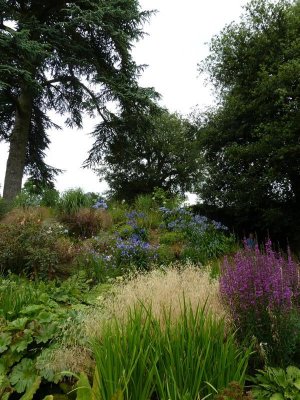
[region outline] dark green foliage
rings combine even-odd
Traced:
[[[39,182],[50,183],[59,171],[45,164],[44,157],[49,144],[47,130],[52,127],[57,127],[46,114],[50,109],[65,116],[67,125],[81,127],[82,123],[82,113],[87,112],[90,116],[95,111],[105,120],[110,117],[105,105],[109,101],[116,101],[121,109],[134,107],[138,104],[146,103],[153,92],[139,88],[136,81],[136,77],[140,69],[133,61],[130,53],[133,43],[142,36],[141,26],[149,16],[150,12],[141,12],[137,0],[85,0],[66,2],[61,0],[37,2],[1,0],[0,37],[0,51],[2,56],[0,70],[0,140],[10,141],[10,148],[4,192],[4,198],[12,199],[21,190],[21,181],[24,170]]]
[[[131,201],[138,195],[151,194],[158,188],[162,189],[169,194],[177,194],[191,189],[199,168],[199,152],[196,146],[197,140],[196,129],[190,122],[175,114],[170,114],[165,110],[161,110],[154,107],[144,114],[129,112],[124,113],[119,117],[112,118],[108,124],[106,121],[99,125],[94,132],[96,143],[87,161],[87,165],[93,166],[97,169],[99,164],[103,167],[98,170],[99,175],[109,183],[111,192],[114,197],[121,200],[125,199]]]
[[[264,370],[259,370],[255,377],[250,380],[255,383],[252,392],[254,399],[261,400],[265,400],[269,399],[280,400],[286,399],[295,400],[300,400],[300,369],[294,366],[290,366],[285,369],[277,368],[273,368],[269,367]]]
[[[255,231],[266,236],[268,231],[285,241],[287,236],[295,244],[300,244],[300,207],[300,149],[299,140],[300,58],[300,2],[281,0],[277,1],[253,0],[248,5],[240,23],[233,23],[225,27],[223,31],[212,39],[210,47],[211,53],[200,68],[209,73],[211,79],[219,93],[219,106],[205,115],[200,122],[201,128],[201,140],[207,165],[206,176],[198,190],[207,208],[219,209],[230,219],[238,230]]]
[[[51,185],[44,185],[34,181],[35,180],[29,180],[25,182],[24,186],[21,191],[16,197],[12,203],[13,207],[21,207],[25,209],[29,207],[43,206],[46,207],[55,207],[59,199],[59,192]]]

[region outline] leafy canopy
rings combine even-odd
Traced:
[[[188,120],[176,114],[170,114],[168,111],[151,106],[146,113],[124,113],[120,116],[112,118],[109,123],[105,122],[99,125],[94,132],[96,139],[95,145],[87,161],[87,165],[96,167],[100,176],[106,179],[110,186],[113,195],[118,198],[132,200],[138,195],[153,193],[155,188],[161,188],[171,194],[182,193],[190,189],[199,169],[200,162],[197,141],[197,129]]]
[[[266,231],[267,227],[284,235],[296,236],[296,232],[287,232],[291,225],[300,220],[299,208],[300,194],[300,151],[299,132],[300,112],[299,107],[300,91],[300,4],[293,1],[280,0],[276,2],[261,0],[253,0],[246,7],[240,23],[233,23],[225,27],[221,33],[213,38],[210,45],[210,54],[200,66],[200,71],[208,73],[219,95],[219,104],[217,108],[208,112],[201,127],[201,142],[204,147],[207,167],[205,180],[201,184],[198,190],[207,205],[228,210],[230,215],[235,217],[250,228]]]

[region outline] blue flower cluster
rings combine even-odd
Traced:
[[[143,212],[139,212],[135,210],[132,211],[126,214],[127,220],[127,224],[132,227],[134,231],[134,235],[138,236],[141,238],[139,239],[145,240],[147,239],[148,233],[146,229],[142,227],[139,226],[138,219],[142,219],[145,218],[145,214]]]
[[[128,239],[124,239],[118,236],[116,242],[116,254],[118,261],[119,265],[130,264],[135,264],[139,268],[147,269],[149,267],[150,263],[157,259],[157,247],[151,245],[148,241],[148,233],[147,229],[143,227],[143,219],[147,216],[142,212],[134,210],[126,214],[127,220],[127,224],[133,228],[133,232]]]
[[[128,264],[136,264],[137,268],[141,268],[145,269],[148,268],[149,264],[157,259],[158,256],[156,251],[157,247],[153,246],[149,243],[142,240],[139,235],[133,234],[128,240],[124,240],[118,236],[116,243],[116,248],[119,252],[119,259],[118,263],[121,265]]]
[[[150,243],[149,243],[142,241],[138,235],[133,234],[128,240],[124,240],[121,238],[117,238],[116,245],[117,249],[121,250],[121,255],[124,256],[129,257],[134,255],[141,251],[147,251],[152,248],[151,247]]]
[[[164,222],[163,227],[164,227],[172,231],[192,231],[201,234],[205,233],[208,228],[213,227],[218,230],[227,230],[228,228],[223,225],[219,222],[213,220],[209,220],[207,217],[196,214],[196,215],[186,209],[182,207],[173,209],[172,210],[165,207],[161,207],[160,210],[162,213]]]
[[[96,203],[92,206],[92,208],[97,209],[107,209],[108,207],[108,206],[104,199],[98,199]]]

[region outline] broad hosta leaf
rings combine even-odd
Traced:
[[[8,347],[11,342],[12,338],[11,334],[7,332],[2,332],[4,333],[0,333],[0,353],[2,353],[7,350]]]
[[[36,369],[35,369],[33,361],[30,359],[24,358],[21,362],[14,367],[11,374],[10,375],[10,381],[13,386],[18,393],[21,393],[28,389],[33,385],[37,378]]]

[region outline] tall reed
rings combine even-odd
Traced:
[[[153,399],[166,400],[201,399],[225,387],[233,380],[243,384],[245,379],[245,374],[251,349],[238,347],[235,341],[235,335],[226,328],[223,321],[214,319],[210,313],[204,307],[194,310],[190,305],[183,301],[180,318],[174,323],[168,309],[164,309],[164,321],[160,320],[154,317],[151,306],[141,304],[130,310],[125,321],[115,319],[107,323],[102,332],[101,338],[95,339],[93,349],[96,365],[98,391],[102,400],[110,400],[116,398],[133,399],[146,400]]]

